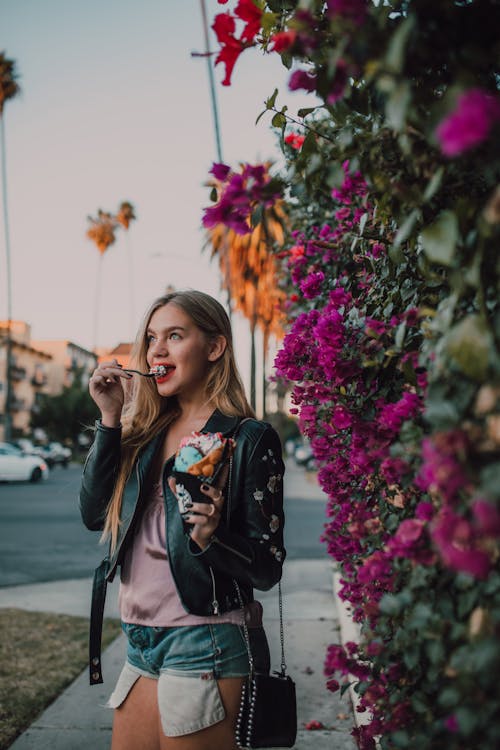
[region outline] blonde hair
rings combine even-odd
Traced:
[[[185,312],[210,342],[222,335],[227,343],[224,352],[216,361],[211,362],[205,386],[208,401],[224,414],[231,416],[254,417],[254,413],[246,398],[243,385],[235,361],[230,320],[222,305],[208,294],[194,290],[185,290],[170,293],[156,299],[146,313],[133,346],[131,356],[131,366],[144,372],[148,370],[147,353],[148,347],[147,332],[151,318],[155,311],[169,304],[174,304]],[[116,549],[124,488],[141,449],[181,414],[176,397],[165,398],[160,396],[152,379],[134,378],[126,390],[122,421],[123,426],[120,464],[114,489],[107,510],[102,540],[111,537],[111,550]]]

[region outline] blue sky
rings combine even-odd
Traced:
[[[93,345],[93,316],[98,258],[96,247],[85,237],[87,215],[101,209],[115,211],[122,200],[130,200],[136,207],[138,218],[127,237],[123,232],[104,257],[98,345],[110,346],[132,337],[145,307],[169,285],[202,289],[221,298],[217,268],[201,250],[204,237],[200,226],[202,207],[208,204],[208,190],[202,185],[216,156],[205,59],[191,57],[192,50],[203,50],[203,32],[199,0],[85,0],[0,0],[0,48],[16,61],[23,93],[5,108],[13,282],[13,317],[30,322],[34,338],[68,338],[88,348]],[[278,157],[275,137],[266,117],[254,126],[264,100],[277,85],[292,111],[311,102],[303,96],[286,92],[287,73],[278,57],[249,49],[236,64],[232,87],[222,87],[223,68],[216,69],[224,161],[231,164]],[[0,317],[6,317],[3,229],[0,241]],[[224,8],[214,0],[207,0],[209,19]],[[129,238],[133,262],[133,295],[130,290]]]

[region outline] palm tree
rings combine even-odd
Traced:
[[[117,222],[127,231],[127,244],[129,272],[129,322],[130,336],[132,334],[135,323],[134,281],[133,260],[132,246],[130,241],[130,237],[128,232],[131,222],[136,220],[134,205],[127,201],[123,201],[120,205],[116,218]]]
[[[85,235],[94,242],[99,252],[99,257],[98,270],[96,284],[96,299],[94,311],[94,322],[93,337],[94,351],[97,347],[97,333],[100,305],[101,288],[102,266],[102,260],[106,251],[116,241],[116,230],[118,226],[117,218],[109,212],[104,212],[100,208],[96,219],[91,216],[87,216],[90,226]]]
[[[2,173],[3,210],[5,241],[7,292],[7,322],[6,345],[6,387],[4,433],[5,440],[10,440],[12,428],[11,417],[11,393],[12,389],[11,380],[11,338],[12,316],[12,287],[8,214],[7,187],[6,146],[4,113],[5,103],[19,94],[20,89],[16,80],[15,61],[8,59],[5,52],[0,52],[0,130]]]
[[[256,356],[255,335],[257,327],[263,332],[263,409],[264,415],[266,410],[266,362],[270,337],[273,335],[280,339],[283,335],[282,324],[283,319],[282,308],[285,295],[278,285],[278,274],[275,256],[272,252],[274,248],[283,246],[286,220],[282,202],[278,201],[272,206],[263,210],[262,219],[250,234],[240,235],[221,223],[207,232],[207,243],[211,248],[211,257],[218,256],[222,280],[222,288],[229,289],[235,309],[240,311],[249,320],[251,339],[251,372],[250,399],[253,409],[256,404]]]

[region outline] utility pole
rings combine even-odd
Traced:
[[[223,162],[222,153],[219,120],[218,110],[213,69],[210,48],[208,25],[205,0],[200,0],[201,10],[203,23],[205,46],[205,51],[204,55],[206,58],[211,97],[212,110],[214,126],[217,156],[218,162]]]
[[[213,67],[212,62],[212,53],[210,49],[209,29],[208,24],[205,0],[200,0],[204,36],[205,48],[203,55],[206,59],[213,119],[217,158],[218,163],[223,163],[220,129],[218,109]],[[228,315],[230,319],[232,315],[231,292],[229,285],[226,290]]]

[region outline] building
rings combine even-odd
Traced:
[[[132,347],[132,343],[124,343],[122,342],[112,349],[98,349],[98,362],[109,361],[116,358],[116,361],[125,368],[129,367]]]
[[[31,414],[41,393],[48,393],[48,369],[52,360],[52,354],[35,347],[31,341],[31,327],[25,321],[11,321],[10,340],[10,374],[11,390],[10,405],[12,436],[26,435],[30,433]],[[7,363],[8,325],[6,321],[0,321],[0,440],[5,440],[5,424],[7,389]]]
[[[33,345],[51,355],[51,361],[47,369],[48,387],[47,392],[51,395],[57,395],[62,392],[64,387],[69,387],[75,382],[75,378],[79,378],[82,387],[86,387],[91,374],[97,365],[97,355],[69,340],[35,340]]]
[[[82,387],[86,387],[90,376],[97,363],[97,356],[92,352],[71,341],[65,340],[31,340],[31,326],[23,321],[11,321],[10,344],[10,374],[11,392],[10,405],[12,437],[31,434],[31,416],[36,407],[41,394],[58,395],[64,388],[74,383],[76,377],[80,380]],[[7,388],[7,359],[8,325],[6,321],[0,321],[0,441],[5,439],[5,423]]]

